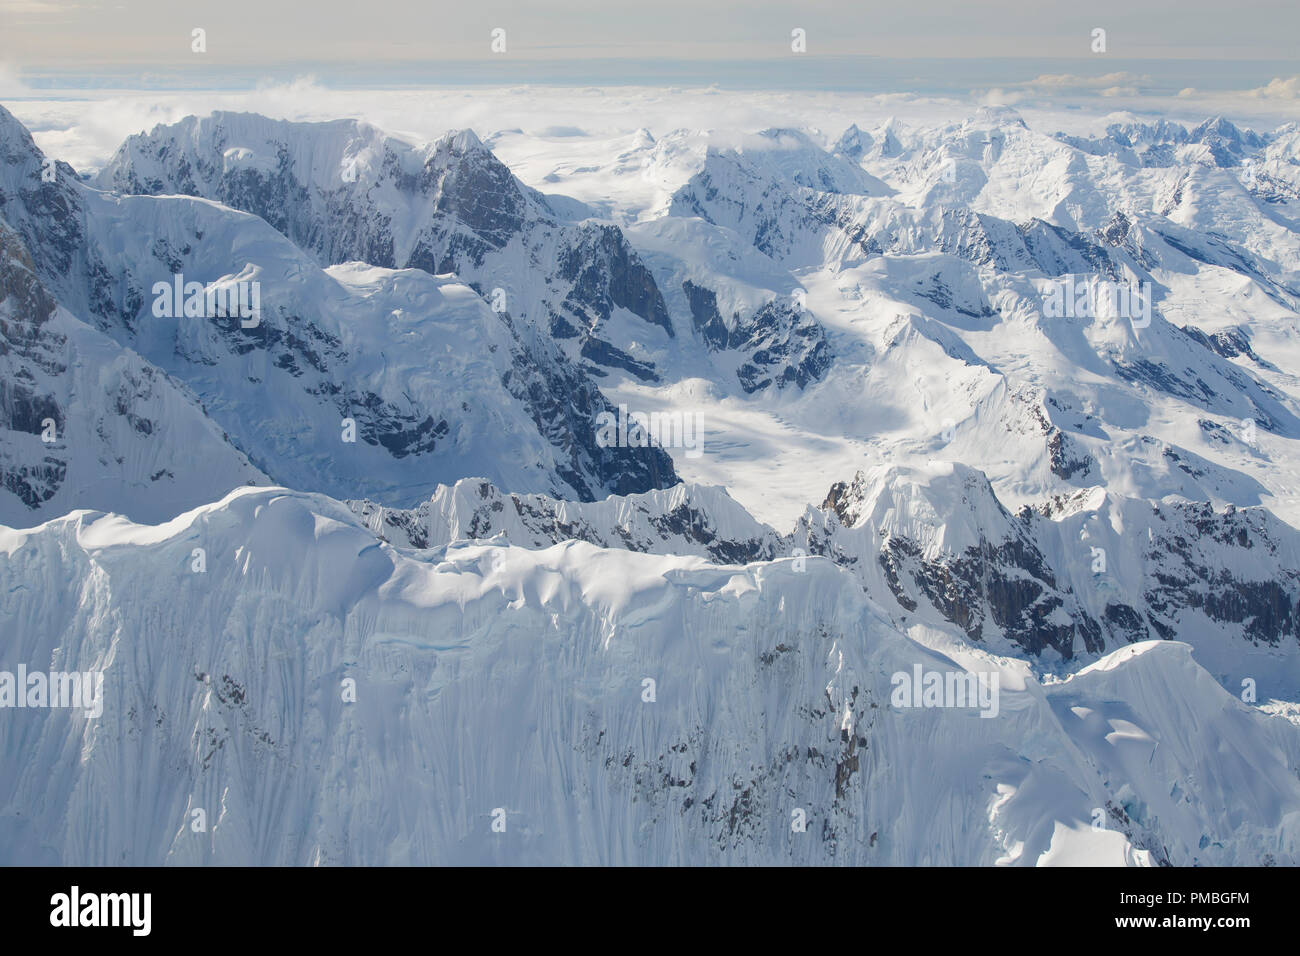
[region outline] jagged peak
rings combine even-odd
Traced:
[[[1205,120],[1191,131],[1193,136],[1202,136],[1210,132],[1225,136],[1235,137],[1240,136],[1243,130],[1220,113]]]
[[[43,152],[37,147],[31,134],[25,125],[6,108],[0,103],[0,147],[4,148],[7,154],[12,157],[15,149],[33,154],[38,157],[43,157]]]
[[[859,157],[874,144],[873,136],[861,130],[855,122],[844,130],[832,148],[833,152],[843,154],[855,159]]]
[[[438,140],[436,145],[439,149],[446,148],[458,153],[466,153],[479,152],[490,153],[490,151],[472,129],[466,128],[458,130],[451,130],[443,134]]]
[[[772,528],[756,519],[722,487],[681,483],[661,489],[585,502],[573,501],[542,494],[504,492],[488,479],[475,477],[439,485],[427,500],[414,509],[385,508],[367,500],[348,501],[348,506],[379,535],[402,545],[420,548],[436,547],[463,539],[480,540],[500,535],[514,545],[535,548],[577,538],[608,547],[667,553],[670,547],[727,561],[766,559],[777,555],[781,538]]]
[[[871,526],[899,531],[917,540],[932,536],[936,528],[941,537],[951,540],[955,531],[962,528],[966,532],[960,546],[979,541],[983,529],[993,532],[1008,523],[1010,515],[997,497],[986,474],[978,469],[955,461],[932,459],[924,463],[888,464],[856,472],[852,481],[833,484],[821,508],[833,511],[845,527]]]

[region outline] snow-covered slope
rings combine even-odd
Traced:
[[[1287,169],[1288,130],[1265,136],[1217,121],[1192,131],[1167,124],[1148,135],[1231,145],[1232,168],[1186,157],[1159,169],[1031,129],[1012,111],[1001,108],[947,127],[849,130],[831,147],[796,129],[768,130],[756,135],[683,130],[633,136],[600,175],[634,200],[620,211],[624,224],[571,218],[583,209],[523,185],[471,132],[451,132],[435,143],[415,146],[354,121],[303,125],[238,113],[195,118],[130,139],[100,175],[99,184],[126,191],[194,193],[255,212],[323,263],[354,257],[437,272],[451,269],[487,298],[498,288],[516,324],[595,374],[610,396],[641,408],[688,403],[718,427],[801,443],[778,478],[792,485],[811,454],[825,470],[851,473],[863,463],[918,462],[939,452],[985,471],[1008,501],[1033,504],[1101,482],[1124,496],[1188,498],[1242,506],[1268,503],[1291,519],[1300,514],[1294,487],[1271,463],[1297,453],[1300,401],[1289,373],[1300,288],[1300,245],[1292,223],[1233,176],[1267,164]],[[733,459],[674,460],[688,480],[725,484],[770,520],[789,521],[816,492],[806,486],[776,513],[752,483],[761,444],[727,434],[721,444],[742,450]],[[1052,311],[1055,293],[1075,299],[1082,287],[1098,298],[1090,313]],[[862,413],[845,406],[861,395]]]
[[[541,179],[581,188],[589,201],[596,182],[614,198],[626,232],[653,272],[680,333],[715,358],[707,367],[691,355],[655,359],[666,387],[616,382],[616,394],[648,403],[653,392],[694,403],[718,429],[718,452],[699,461],[674,459],[685,480],[722,485],[767,521],[785,526],[824,486],[808,474],[850,476],[865,465],[922,465],[933,456],[958,460],[984,471],[1010,506],[1035,505],[1100,483],[1123,497],[1182,497],[1240,506],[1266,505],[1293,523],[1300,521],[1296,468],[1300,392],[1296,381],[1300,238],[1296,216],[1271,183],[1287,183],[1297,167],[1295,128],[1260,134],[1216,120],[1194,130],[1170,124],[1154,135],[1231,142],[1235,165],[1207,164],[1199,151],[1162,167],[1146,166],[1031,128],[1011,109],[991,109],[954,124],[914,126],[898,121],[831,137],[679,130],[632,136],[604,165],[559,168]],[[746,368],[745,344],[784,366],[757,375]],[[529,138],[515,131],[492,139],[514,157],[526,157]],[[1053,308],[1063,297],[1093,296],[1091,310]],[[745,395],[747,381],[798,384]],[[841,171],[851,161],[872,178],[855,182]]]
[[[130,137],[96,179],[101,187],[127,193],[180,193],[213,199],[260,216],[326,265],[358,258],[376,265],[417,268],[433,273],[452,272],[598,376],[626,375],[639,382],[660,383],[665,369],[675,374],[686,350],[673,340],[692,324],[671,314],[664,296],[679,296],[681,277],[666,286],[658,282],[616,223],[591,217],[592,209],[564,197],[549,197],[524,185],[470,130],[451,131],[433,144],[413,145],[357,122],[291,123],[248,114],[219,113]],[[747,392],[790,381],[802,386],[825,371],[823,353],[820,330],[804,316],[801,330],[790,331],[791,317],[772,305],[775,329],[760,315],[756,327],[708,343],[740,358],[720,365],[747,364],[739,376]],[[833,188],[888,191],[866,172],[817,148],[804,133],[768,130],[745,155],[770,175],[804,177]]]
[[[141,520],[161,520],[221,496],[242,483],[268,483],[266,477],[235,448],[189,392],[150,363],[82,323],[58,305],[34,273],[32,259],[16,233],[0,221],[0,446],[0,524],[21,528],[39,523],[38,515],[62,514],[80,507],[114,508]]]
[[[774,863],[911,864],[1189,863],[1294,864],[1300,847],[1300,726],[1247,706],[1219,688],[1184,643],[1146,642],[1122,649],[1064,681],[1039,682],[1024,664],[968,646],[935,652],[895,630],[847,572],[820,558],[727,566],[568,542],[540,550],[483,542],[405,554],[381,543],[338,502],[277,489],[246,489],[159,527],[81,511],[26,533],[0,531],[0,602],[18,658],[105,672],[103,716],[93,721],[72,710],[12,710],[0,724],[0,858],[60,863]],[[897,694],[895,675],[914,672],[997,675],[998,694],[981,707],[924,708]],[[74,582],[80,601],[38,584],[52,578]],[[193,548],[206,549],[206,572],[191,571]]]
[[[363,500],[348,505],[380,539],[403,548],[430,549],[465,540],[491,540],[534,549],[572,540],[645,553],[695,555],[720,563],[825,556],[851,572],[871,599],[902,629],[940,632],[1024,660],[1037,674],[1064,674],[1123,646],[1150,639],[1180,639],[1194,646],[1199,659],[1229,691],[1238,692],[1249,678],[1260,700],[1300,697],[1300,534],[1261,508],[1216,510],[1206,503],[1152,502],[1115,496],[1097,487],[1013,515],[999,500],[984,475],[958,463],[936,461],[921,469],[884,468],[832,486],[820,508],[809,507],[787,535],[755,520],[721,489],[688,485],[590,503],[565,502],[539,495],[507,495],[480,478],[442,487],[415,510],[391,509]]]
[[[672,485],[676,480],[669,457],[657,448],[603,447],[597,439],[597,417],[613,409],[588,376],[548,341],[528,334],[457,278],[352,263],[321,270],[312,258],[259,218],[207,201],[181,197],[115,196],[84,187],[65,167],[52,183],[44,181],[42,156],[8,113],[0,115],[0,212],[30,249],[37,273],[62,305],[193,390],[213,420],[250,459],[277,481],[345,496],[371,495],[393,504],[414,504],[437,485],[470,474],[486,474],[510,487],[584,498]],[[175,310],[158,308],[157,283],[169,288],[179,281],[206,289],[239,286],[257,290],[261,311],[251,319]],[[131,502],[102,502],[130,514]]]
[[[0,664],[105,671],[104,715],[13,710],[0,725],[0,858],[92,863],[523,863],[1296,864],[1300,859],[1300,131],[1271,131],[1106,116],[1091,135],[1038,128],[1002,107],[955,122],[864,122],[845,131],[628,129],[611,139],[457,130],[420,144],[353,120],[307,124],[222,112],[131,136],[90,187],[65,165],[49,166],[19,123],[0,109],[0,526],[0,546]],[[154,285],[180,277],[207,291],[258,284],[259,316],[158,315]],[[978,707],[895,691],[929,673],[998,692]],[[667,448],[614,441],[603,417],[680,422]]]
[[[471,131],[456,131],[427,146],[413,146],[355,121],[303,124],[272,121],[254,114],[223,114],[183,121],[128,140],[98,178],[98,184],[124,193],[201,195],[258,215],[327,265],[357,259],[379,266],[418,268],[434,274],[454,272],[487,297],[501,296],[515,319],[541,327],[570,345],[570,355],[653,378],[654,367],[613,346],[597,327],[618,315],[645,323],[641,335],[672,337],[675,333],[656,285],[616,227],[599,221],[571,223],[564,214],[572,204],[560,204],[558,213],[541,193],[523,186]]]
[[[953,462],[935,462],[923,469],[888,468],[833,486],[821,510],[810,509],[796,525],[792,543],[854,569],[873,596],[893,595],[899,621],[954,624],[966,638],[1010,654],[1027,655],[1046,672],[1140,640],[1177,638],[1195,646],[1200,661],[1233,693],[1249,678],[1261,697],[1291,700],[1300,695],[1300,534],[1261,508],[1216,510],[1206,503],[1152,502],[1118,497],[1097,486],[1042,507],[1010,513],[996,497],[985,475]]]

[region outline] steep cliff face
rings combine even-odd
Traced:
[[[611,371],[624,371],[645,382],[659,383],[662,373],[651,356],[629,352],[610,322],[619,315],[657,328],[668,341],[678,334],[656,277],[616,224],[597,221],[572,221],[557,213],[545,196],[523,185],[471,131],[449,133],[430,146],[413,147],[360,123],[294,124],[247,115],[223,113],[189,120],[128,139],[96,180],[101,187],[131,194],[180,193],[214,199],[260,216],[326,265],[356,259],[391,268],[415,267],[434,274],[455,273],[491,301],[504,304],[517,322],[548,334],[571,360],[586,365],[600,378]],[[825,374],[830,358],[825,332],[809,314],[774,301],[732,328],[730,336],[710,346],[738,352],[746,360],[739,379],[746,393],[772,384],[805,386]],[[831,185],[862,186],[872,178],[847,164],[827,157],[815,180]],[[817,151],[803,138],[808,156]]]
[[[874,594],[891,593],[901,610],[922,620],[936,613],[973,640],[1013,653],[1030,653],[1046,667],[1149,639],[1179,639],[1194,644],[1204,664],[1230,689],[1240,689],[1243,678],[1267,685],[1269,695],[1288,697],[1300,684],[1300,631],[1296,625],[1300,602],[1300,534],[1263,509],[1174,502],[1156,505],[1091,489],[1035,510],[1026,508],[1013,515],[1003,508],[982,474],[943,462],[924,472],[889,469],[833,486],[821,511],[809,510],[794,532],[794,542],[856,570]]]
[[[1180,642],[1144,642],[1112,653],[1065,681],[1039,681],[1022,664],[973,647],[936,652],[898,632],[850,573],[821,558],[713,566],[695,558],[605,549],[575,541],[534,551],[497,542],[458,543],[419,554],[383,545],[341,504],[280,489],[249,489],[156,528],[81,512],[29,532],[0,531],[0,609],[14,626],[10,649],[21,659],[104,671],[103,712],[96,720],[70,709],[11,710],[0,725],[0,857],[69,864],[732,863],[945,864],[1297,862],[1300,786],[1290,768],[1300,754],[1300,728],[1225,694]],[[899,674],[977,675],[998,694],[944,709],[898,693]],[[76,583],[71,592],[32,585],[55,578]],[[192,552],[205,549],[206,570],[194,572]]]
[[[35,276],[31,259],[17,234],[0,221],[0,359],[8,367],[0,388],[0,425],[10,433],[37,436],[52,424],[56,438],[60,423],[66,425],[66,415],[51,390],[43,388],[39,376],[60,376],[67,372],[65,356],[66,338],[52,333],[47,327],[57,305]],[[54,495],[66,474],[66,460],[53,455],[43,455],[39,462],[27,462],[7,447],[2,486],[32,510]]]
[[[687,280],[683,285],[695,328],[711,350],[729,350],[742,356],[743,360],[736,374],[745,393],[753,393],[774,384],[778,388],[796,386],[801,389],[821,379],[830,367],[832,355],[825,331],[796,301],[770,300],[749,316],[733,313],[729,322],[720,314],[716,292]]]

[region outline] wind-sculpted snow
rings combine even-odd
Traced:
[[[1300,534],[1261,508],[1215,510],[1210,505],[1174,502],[1162,505],[1114,496],[1097,487],[1013,514],[1003,506],[983,474],[953,463],[936,462],[924,469],[888,468],[833,485],[820,508],[809,507],[787,535],[757,521],[720,489],[689,485],[591,503],[564,502],[538,495],[507,495],[480,478],[442,487],[416,509],[390,509],[362,499],[348,505],[381,540],[403,548],[436,549],[460,540],[490,540],[535,550],[571,540],[644,553],[694,555],[719,563],[791,558],[801,568],[811,556],[824,556],[853,573],[866,593],[902,627],[923,626],[1007,655],[1023,656],[1039,674],[1062,673],[1128,644],[1153,639],[1186,640],[1225,688],[1238,693],[1249,678],[1259,699],[1293,699],[1300,691]]]
[[[8,711],[0,725],[0,858],[69,864],[656,863],[1027,864],[1057,862],[1294,864],[1298,847],[1300,727],[1247,706],[1221,690],[1182,643],[1145,642],[1116,652],[1067,680],[1039,682],[1024,664],[967,646],[932,650],[898,632],[848,573],[823,559],[709,566],[697,558],[640,554],[570,542],[535,551],[496,543],[460,543],[418,554],[384,546],[338,502],[279,489],[247,489],[160,526],[139,526],[104,513],[78,512],[28,532],[0,531],[0,607],[11,628],[4,659],[104,671],[102,716],[49,708]],[[998,692],[972,707],[911,706],[895,675],[977,673]],[[192,571],[193,549],[205,549],[206,571]]]

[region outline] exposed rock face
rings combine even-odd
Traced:
[[[24,527],[39,523],[52,511],[97,507],[111,508],[143,518],[162,519],[247,482],[266,479],[215,427],[195,400],[160,370],[74,319],[57,302],[36,273],[36,264],[16,230],[0,220],[0,490],[0,524]]]
[[[387,509],[365,500],[347,503],[378,536],[397,545],[424,549],[441,547],[458,540],[500,538],[518,546],[539,548],[574,539],[603,547],[658,554],[699,554],[719,563],[740,563],[778,558],[785,552],[786,543],[771,529],[757,521],[721,489],[680,484],[670,489],[612,498],[590,503],[566,502],[539,495],[506,494],[481,479],[464,479],[452,487],[440,486],[430,500],[413,509]]]
[[[907,612],[927,603],[973,640],[1003,639],[1036,656],[1049,648],[1066,659],[1153,638],[1197,641],[1198,629],[1221,634],[1225,647],[1240,641],[1286,649],[1289,657],[1300,647],[1300,535],[1261,508],[1216,510],[1206,503],[1150,505],[1090,489],[1061,504],[1011,515],[1000,506],[983,476],[955,466],[952,479],[887,474],[871,480],[860,472],[851,483],[833,484],[821,512],[808,512],[795,530],[795,541],[842,564],[858,567],[870,587],[873,552],[889,591]],[[944,505],[953,480],[960,478],[962,490],[954,505]]]
[[[340,179],[331,193],[297,177],[318,168],[332,142],[328,130],[315,140],[279,142],[254,156],[217,121],[207,150],[170,141],[123,147],[137,162],[116,166],[114,180],[168,195],[118,197],[89,190],[64,166],[45,184],[43,158],[21,126],[5,112],[0,202],[53,298],[197,393],[221,431],[278,482],[349,496],[364,493],[394,504],[415,503],[442,481],[489,471],[493,455],[505,468],[491,473],[517,488],[585,499],[670,486],[677,481],[670,457],[660,448],[605,448],[596,441],[596,417],[614,409],[583,369],[593,354],[569,356],[512,312],[530,300],[518,296],[490,309],[492,287],[467,300],[456,280],[404,271],[381,277],[354,263],[327,274],[271,224],[322,259],[370,256],[382,263],[409,264],[414,256],[434,272],[449,261],[468,270],[501,251],[514,262],[525,226],[551,255],[566,237],[610,253],[609,269],[575,277],[585,291],[576,298],[614,309],[629,303],[664,321],[663,303],[653,301],[653,284],[622,237],[556,223],[541,197],[525,189],[469,134],[444,139],[413,165],[413,153],[378,138],[370,144],[389,187],[405,189],[402,208],[427,207],[426,230],[406,231],[394,246],[394,216],[366,203],[366,192]],[[155,286],[181,277],[200,288],[233,283],[260,286],[261,311],[253,323],[233,315],[179,315],[158,319]],[[200,193],[248,208],[266,220],[172,193]],[[236,129],[281,128],[258,117],[234,117]],[[455,397],[435,382],[439,374],[460,383]],[[505,433],[518,449],[503,456],[497,435]],[[26,420],[30,411],[15,392],[11,407]],[[25,488],[14,492],[29,499],[45,493]],[[524,271],[535,278],[545,270],[535,262]],[[344,445],[346,429],[355,430],[355,447]],[[54,209],[65,229],[48,228]],[[388,222],[386,235],[367,230]],[[388,334],[405,337],[399,350]]]
[[[657,446],[623,448],[603,446],[598,439],[596,423],[602,413],[618,413],[601,391],[556,349],[535,341],[530,349],[516,333],[511,368],[503,375],[503,385],[525,406],[538,430],[565,454],[556,468],[559,476],[583,501],[593,501],[607,494],[626,494],[670,487],[679,481],[670,456]],[[503,316],[514,334],[509,316]]]
[[[720,490],[688,486],[586,504],[502,493],[486,481],[468,479],[443,488],[416,509],[388,509],[364,500],[348,503],[382,539],[403,546],[434,549],[458,540],[502,537],[511,544],[538,549],[568,540],[648,553],[696,554],[727,564],[803,555],[822,556],[851,571],[874,599],[917,617],[954,625],[965,638],[1004,652],[1026,653],[1045,662],[1091,657],[1137,641],[1174,638],[1195,642],[1207,657],[1244,645],[1275,648],[1300,663],[1300,534],[1259,508],[1216,510],[1206,504],[1152,505],[1087,489],[1068,500],[1012,514],[1003,508],[983,475],[966,467],[937,468],[925,475],[898,470],[833,483],[820,509],[809,509],[787,536],[756,521]]]
[[[204,119],[192,118],[128,140],[98,178],[102,187],[147,194],[178,192],[217,200],[260,216],[326,265],[355,259],[390,268],[417,268],[433,274],[455,273],[486,296],[501,288],[516,322],[548,327],[560,339],[591,332],[618,307],[674,336],[673,326],[656,283],[616,225],[562,222],[541,194],[523,185],[470,131],[448,134],[426,149],[416,149],[360,123],[295,124],[220,112]],[[626,368],[625,355],[610,342],[601,341],[581,353],[588,361]]]
[[[17,234],[0,219],[0,365],[5,373],[0,380],[0,430],[39,438],[50,422],[56,436],[63,434],[67,416],[54,394],[45,385],[47,380],[66,373],[66,338],[47,327],[57,305],[37,278],[30,256]],[[48,446],[36,461],[23,460],[11,445],[0,451],[0,486],[17,496],[24,505],[33,510],[54,495],[66,475],[67,459]],[[40,446],[28,440],[22,444],[36,448]]]
[[[562,249],[558,261],[558,275],[573,285],[568,297],[576,314],[590,308],[596,320],[608,320],[615,307],[620,307],[662,328],[671,337],[674,333],[662,295],[650,273],[640,261],[618,228],[603,224],[583,224],[571,244]]]
[[[820,513],[808,512],[795,530],[795,540],[841,563],[855,565],[869,590],[883,582],[902,609],[915,612],[923,601],[972,640],[985,641],[994,635],[1036,656],[1049,648],[1066,659],[1079,652],[1096,653],[1106,646],[1099,626],[1079,603],[1067,582],[1060,582],[1028,526],[1003,509],[983,475],[955,466],[951,472],[927,476],[928,485],[909,475],[884,475],[873,481],[860,472],[851,483],[833,484]],[[921,529],[937,518],[938,531]],[[939,503],[956,491],[952,505]],[[931,509],[941,507],[948,512],[936,514]]]
[[[1239,631],[1247,641],[1281,647],[1300,642],[1300,566],[1295,563],[1296,533],[1262,509],[1238,509],[1230,505],[1219,512],[1207,503],[1174,503],[1161,505],[1152,516],[1160,522],[1150,537],[1146,555],[1150,563],[1141,595],[1152,627],[1141,636],[1178,636],[1189,611],[1198,611],[1214,624]]]
[[[801,389],[821,379],[830,367],[832,355],[825,331],[820,324],[797,303],[778,300],[768,301],[750,317],[734,312],[729,326],[718,312],[716,293],[687,280],[683,285],[696,329],[712,351],[731,350],[746,358],[736,373],[746,393],[754,393],[774,384],[779,388],[795,386]]]
[[[38,266],[42,275],[65,273],[72,268],[74,259],[84,243],[83,214],[73,170],[65,164],[47,165],[28,132],[8,111],[0,107],[0,189],[0,216],[6,219],[27,247],[42,250],[42,260]]]

